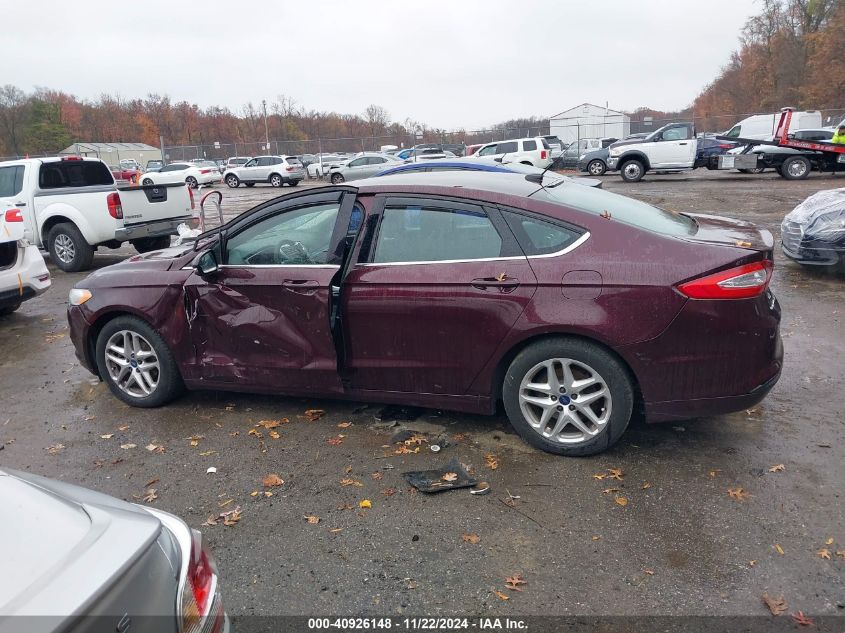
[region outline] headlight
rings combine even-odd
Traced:
[[[609,156],[612,157],[617,157],[622,154],[622,149],[616,148],[611,148],[609,151]]]
[[[72,288],[69,293],[68,301],[70,305],[78,306],[83,304],[92,298],[92,292],[86,289],[82,289]]]

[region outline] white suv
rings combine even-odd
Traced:
[[[241,167],[227,169],[223,176],[224,182],[231,188],[237,188],[241,183],[251,186],[257,183],[268,183],[275,187],[281,187],[284,183],[294,187],[305,178],[305,170],[298,158],[294,156],[261,156],[253,158]]]
[[[20,209],[9,205],[0,205],[0,316],[8,315],[16,310],[23,302],[47,290],[51,284],[50,275],[41,254],[36,246],[28,243],[24,238],[24,219]],[[0,181],[0,189],[12,183]]]
[[[475,158],[483,158],[496,160],[503,163],[520,163],[544,169],[552,164],[551,148],[544,137],[531,137],[494,142],[482,146],[470,157]]]

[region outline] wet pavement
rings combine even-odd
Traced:
[[[86,275],[53,271],[53,289],[0,321],[0,465],[63,479],[138,503],[146,488],[156,488],[154,506],[180,515],[205,534],[219,562],[227,610],[233,614],[677,614],[768,614],[760,594],[784,596],[791,610],[817,615],[845,614],[845,425],[843,421],[845,279],[807,271],[785,260],[778,249],[772,288],[782,305],[785,366],[781,380],[759,407],[736,414],[658,426],[634,425],[610,452],[590,458],[560,458],[531,449],[511,431],[506,419],[426,410],[403,412],[373,404],[296,399],[215,392],[191,393],[164,409],[136,410],[119,402],[76,362],[66,329],[65,302],[69,288]],[[813,191],[845,185],[845,177],[816,176],[797,183],[776,177],[702,172],[691,175],[650,176],[636,185],[605,175],[605,188],[678,210],[706,211],[759,222],[778,236],[781,217]],[[436,468],[455,458],[471,467],[475,477],[490,483],[491,494],[480,496],[463,489],[429,495],[413,491],[401,473]],[[228,216],[281,192],[260,186],[222,191]],[[210,517],[240,507],[242,516],[234,526],[202,524]],[[95,256],[95,266],[105,266],[133,253],[127,248]],[[416,431],[409,444],[391,444],[391,437],[401,428]],[[505,579],[518,573],[526,582],[519,592],[506,589]],[[262,479],[273,472],[285,481],[281,486],[263,487]],[[437,454],[431,442],[448,442]]]

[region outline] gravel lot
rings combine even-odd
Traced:
[[[409,422],[373,403],[344,403],[212,392],[191,394],[159,410],[132,409],[120,403],[75,362],[65,320],[67,290],[86,275],[53,271],[53,289],[0,322],[1,465],[69,481],[138,502],[149,481],[156,479],[156,507],[178,514],[198,529],[209,516],[240,506],[243,516],[235,526],[202,526],[219,562],[226,606],[231,614],[342,614],[589,615],[594,614],[767,615],[761,594],[784,595],[790,610],[816,616],[845,614],[845,458],[843,408],[845,279],[809,272],[785,260],[778,249],[772,287],[782,305],[786,361],[781,381],[758,408],[737,414],[659,426],[634,425],[612,451],[592,458],[566,459],[534,451],[517,438],[502,415],[492,418],[423,410]],[[687,175],[649,176],[639,184],[624,184],[617,174],[604,176],[605,188],[678,210],[705,211],[756,221],[777,235],[782,216],[813,191],[845,185],[845,177],[817,176],[795,183],[776,177],[704,172]],[[431,496],[411,491],[400,473],[439,466],[456,456],[493,486],[487,497],[454,491]],[[419,453],[396,455],[389,438],[406,427],[434,437],[446,435],[451,444],[436,455],[423,443]],[[260,186],[223,191],[227,216],[238,213],[283,191]],[[125,248],[96,256],[95,266],[108,266],[133,252]],[[504,579],[518,573],[526,580],[521,592],[507,590]],[[275,440],[260,421],[285,419]],[[265,490],[261,478],[276,472],[285,484]],[[317,422],[304,419],[306,409],[326,410]],[[732,499],[727,490],[740,487],[749,493],[745,500]],[[149,443],[165,446],[164,453],[144,450]],[[369,510],[357,507],[364,498],[372,501]],[[829,549],[830,561],[817,553]]]

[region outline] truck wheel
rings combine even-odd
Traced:
[[[638,160],[633,159],[627,161],[620,166],[620,171],[622,178],[625,182],[638,182],[643,178],[645,171],[643,163]]]
[[[600,176],[605,173],[607,168],[605,163],[600,160],[592,160],[587,166],[587,171],[590,175],[595,176]]]
[[[139,253],[144,253],[157,250],[161,250],[169,247],[171,242],[170,235],[154,237],[136,239],[130,242]]]
[[[237,188],[240,184],[240,180],[235,174],[231,174],[226,177],[226,183],[228,187],[233,188]]]
[[[803,156],[794,156],[785,160],[782,165],[780,172],[785,179],[792,180],[806,179],[811,171],[812,166],[809,160]]]
[[[61,223],[52,227],[48,233],[47,244],[51,257],[56,265],[65,272],[76,272],[90,268],[93,259],[94,249],[84,238],[76,226],[70,223]]]

